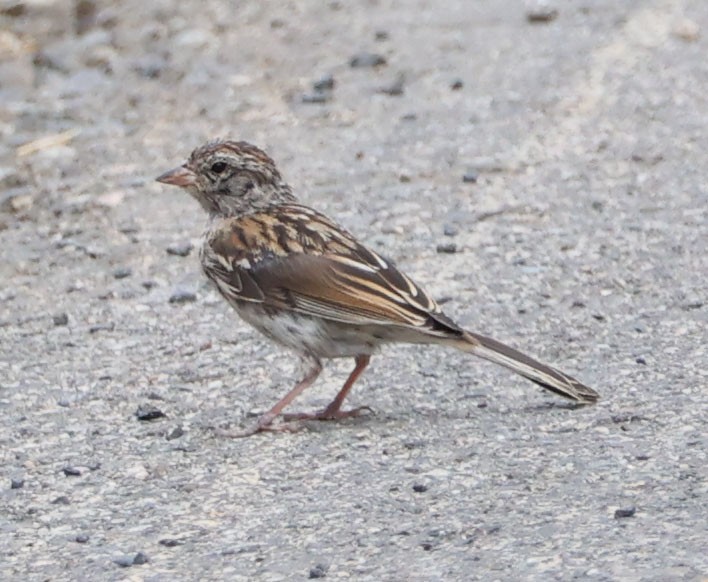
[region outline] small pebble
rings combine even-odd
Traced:
[[[165,436],[168,441],[177,439],[183,436],[184,435],[184,431],[182,427],[181,426],[177,426]]]
[[[116,279],[121,279],[126,278],[132,275],[132,269],[127,267],[122,267],[115,269],[113,272],[113,277]]]
[[[695,42],[700,36],[700,27],[696,22],[689,19],[684,19],[675,25],[672,31],[673,35],[682,40],[689,42]]]
[[[65,313],[59,313],[61,314],[54,315],[53,318],[53,322],[54,326],[65,326],[68,324],[69,318],[68,320],[68,315]]]
[[[169,303],[174,303],[178,304],[192,302],[196,301],[197,297],[195,292],[193,290],[179,287],[176,287],[172,293],[169,299]]]
[[[636,509],[633,505],[632,507],[616,509],[614,513],[614,518],[619,519],[632,517],[636,514]]]
[[[333,74],[326,74],[316,81],[312,85],[314,91],[318,92],[329,91],[333,90],[335,86],[335,80]]]
[[[11,478],[11,489],[19,489],[23,488],[25,483],[24,479],[20,478]]]
[[[146,280],[141,283],[142,287],[148,290],[149,290],[157,286],[157,282],[150,280]]]
[[[161,546],[172,548],[183,544],[184,543],[176,539],[168,538],[167,539],[163,539],[158,542]]]
[[[455,236],[459,233],[459,229],[455,226],[451,224],[445,224],[444,227],[443,232],[445,236],[451,236],[449,237]]]
[[[636,363],[642,365],[646,365],[647,362],[646,361],[644,357],[637,357],[635,360]]]
[[[136,416],[139,421],[150,421],[165,417],[167,417],[165,413],[153,405],[151,404],[141,404],[136,411]]]
[[[399,75],[391,84],[380,88],[377,92],[391,96],[401,96],[404,92],[404,87],[405,79],[403,75]]]
[[[317,579],[326,577],[328,567],[322,564],[318,564],[310,569],[309,574],[309,579]]]
[[[387,40],[391,37],[390,36],[388,32],[384,30],[379,30],[375,32],[374,39],[377,41],[383,41]]]
[[[133,565],[133,556],[129,556],[125,555],[127,556],[121,556],[113,560],[115,564],[116,564],[121,567],[125,568],[130,567]]]
[[[80,534],[75,537],[75,541],[82,544],[88,542],[89,538],[89,536],[85,534]]]
[[[455,91],[462,89],[464,86],[463,80],[459,79],[454,79],[450,85],[450,88]]]
[[[52,501],[52,504],[61,505],[70,505],[70,499],[66,496],[59,496]]]
[[[113,331],[116,324],[112,323],[108,323],[106,324],[98,324],[94,325],[89,328],[89,333],[93,334],[98,332],[101,331]]]
[[[139,552],[134,556],[133,561],[133,565],[141,565],[145,564],[149,562],[149,559],[147,555],[142,552]]]
[[[536,23],[547,23],[556,19],[559,13],[557,9],[546,0],[533,0],[527,4],[526,16],[527,22]]]
[[[67,466],[62,469],[63,473],[67,476],[79,476],[81,475],[81,471],[77,468],[71,466]]]
[[[383,56],[374,53],[362,52],[352,57],[349,64],[353,68],[370,68],[384,65],[388,62]]]
[[[331,97],[329,93],[321,92],[315,92],[313,93],[303,94],[301,97],[301,102],[307,104],[321,104],[325,103],[329,101]]]
[[[181,242],[175,243],[169,245],[166,249],[167,254],[184,257],[188,256],[194,248],[193,244],[190,242]]]
[[[478,173],[474,171],[470,170],[465,173],[462,178],[463,183],[476,183],[478,179]]]
[[[453,254],[457,252],[457,245],[454,243],[441,243],[436,246],[436,252],[442,254]]]
[[[132,63],[133,70],[139,75],[148,79],[157,79],[167,67],[167,63],[165,59],[159,55],[155,54],[147,54],[141,56]]]
[[[427,485],[421,484],[414,484],[412,488],[414,492],[418,493],[422,493],[426,492],[428,489]]]

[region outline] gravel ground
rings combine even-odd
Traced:
[[[546,15],[513,0],[239,2],[110,2],[0,1],[0,579],[4,580],[300,580],[310,578],[373,580],[705,580],[708,575],[706,368],[708,178],[707,173],[708,2],[698,0],[562,0]],[[207,138],[228,135],[260,144],[274,156],[302,199],[338,219],[425,284],[458,322],[523,348],[576,374],[603,395],[598,406],[576,410],[499,369],[451,351],[401,346],[377,358],[351,397],[351,405],[371,404],[377,414],[354,421],[313,425],[303,432],[235,440],[219,438],[212,428],[244,425],[287,391],[299,372],[295,358],[268,345],[234,316],[201,278],[194,251],[203,220],[193,200],[152,181]],[[335,361],[295,408],[313,409],[331,399],[352,364]]]

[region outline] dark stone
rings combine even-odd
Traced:
[[[636,508],[633,506],[625,508],[622,508],[615,510],[614,517],[615,519],[619,519],[633,517],[636,512]]]
[[[421,544],[421,548],[425,551],[431,551],[433,548],[434,547],[432,543],[426,542]]]
[[[169,303],[181,304],[196,301],[197,296],[193,290],[180,287],[174,289],[172,294],[169,299]]]
[[[463,175],[462,179],[463,183],[476,183],[478,179],[478,173],[473,170],[469,170]]]
[[[555,20],[558,16],[558,10],[542,1],[538,1],[535,6],[533,6],[527,10],[526,15],[528,22],[533,23],[547,23]]]
[[[482,409],[487,407],[488,405],[487,403],[483,401],[484,402],[479,402],[477,405],[478,408]]]
[[[14,18],[22,16],[26,13],[27,5],[23,2],[19,0],[14,3],[10,2],[3,5],[0,9],[0,14],[10,17]]]
[[[392,83],[386,86],[380,88],[377,92],[391,96],[401,96],[404,92],[404,87],[405,79],[403,75],[399,75]]]
[[[635,360],[637,364],[646,365],[647,362],[646,361],[644,357],[637,357]]]
[[[379,30],[375,32],[374,39],[377,41],[383,41],[387,40],[391,37],[390,36],[388,32],[384,30]]]
[[[451,237],[455,236],[459,233],[459,229],[455,226],[451,224],[445,224],[443,228],[443,233],[445,236],[449,236]]]
[[[457,252],[457,245],[454,243],[441,243],[436,246],[436,252],[443,254],[453,254]]]
[[[365,52],[361,52],[351,58],[349,63],[352,68],[370,68],[384,65],[388,62],[383,56],[378,54]]]
[[[335,86],[335,80],[333,74],[326,74],[316,81],[312,85],[314,91],[318,92],[329,91],[333,90]]]
[[[115,564],[116,564],[121,567],[125,568],[130,567],[133,565],[133,556],[129,556],[125,555],[127,556],[121,556],[113,560]]]
[[[149,562],[149,559],[147,555],[142,552],[138,552],[134,557],[133,560],[133,565],[141,565],[145,564]]]
[[[113,271],[113,277],[116,279],[121,279],[126,278],[132,275],[132,269],[128,267],[119,267]]]
[[[603,321],[605,320],[605,316],[599,313],[594,313],[593,312],[592,317],[598,321]]]
[[[74,5],[75,15],[76,33],[80,35],[84,34],[94,27],[96,23],[97,5],[91,0],[80,0]]]
[[[158,55],[152,54],[153,55],[148,54],[140,57],[133,62],[132,67],[135,72],[144,78],[155,79],[159,77],[165,69],[167,65],[165,59]]]
[[[426,492],[429,488],[425,485],[423,484],[415,483],[412,488],[414,492],[418,493],[422,493]]]
[[[66,496],[59,496],[52,501],[52,504],[61,505],[70,505],[70,499]]]
[[[166,435],[166,440],[174,440],[179,438],[183,436],[184,435],[184,431],[182,427],[181,426],[177,426],[171,431]]]
[[[98,332],[101,331],[113,331],[116,324],[112,323],[108,323],[106,324],[98,324],[94,325],[89,328],[89,333],[93,334]]]
[[[136,416],[139,421],[150,421],[165,417],[166,417],[166,414],[156,407],[150,404],[140,404],[136,412]]]
[[[89,536],[85,534],[80,534],[75,537],[75,541],[82,544],[88,542],[89,538]]]
[[[181,545],[184,543],[179,540],[170,538],[166,538],[166,539],[159,540],[159,544],[165,547],[172,548]]]
[[[194,248],[192,243],[187,241],[188,242],[182,242],[170,244],[166,249],[167,254],[184,257],[188,256]]]
[[[157,286],[157,282],[150,280],[146,280],[141,283],[141,284],[145,289],[149,290]]]
[[[583,308],[586,306],[584,302],[580,300],[574,300],[571,306],[571,307],[576,308]]]
[[[67,466],[62,469],[62,470],[66,477],[67,476],[79,476],[81,475],[81,471],[77,468],[71,466]]]
[[[459,79],[454,79],[450,85],[450,88],[455,91],[462,89],[464,86],[463,80]]]
[[[316,92],[312,93],[304,94],[301,97],[301,102],[307,104],[322,104],[327,102],[331,99],[331,94],[327,92]]]
[[[68,324],[69,318],[68,320],[68,315],[65,313],[59,313],[61,314],[54,315],[53,318],[53,322],[54,326],[65,326]]]
[[[11,478],[11,489],[20,489],[24,487],[25,481],[24,479],[20,478]]]
[[[326,577],[328,567],[322,564],[318,564],[310,569],[309,574],[309,579],[317,579]]]

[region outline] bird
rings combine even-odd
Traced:
[[[444,313],[437,301],[391,261],[369,248],[331,218],[299,202],[272,159],[261,149],[245,141],[218,139],[197,147],[183,164],[160,175],[156,181],[183,189],[206,210],[207,219],[199,254],[202,271],[241,318],[272,341],[298,354],[304,364],[305,373],[292,389],[250,427],[231,436],[249,436],[260,432],[297,430],[303,420],[336,420],[356,416],[371,408],[342,409],[343,402],[375,353],[385,344],[400,343],[448,346],[499,364],[554,393],[583,405],[597,402],[599,393],[570,376],[494,339],[465,329]],[[330,404],[320,411],[283,415],[293,400],[316,381],[323,368],[322,361],[337,358],[353,358],[355,366]],[[275,421],[283,413],[282,423]]]

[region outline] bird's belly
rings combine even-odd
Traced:
[[[254,303],[239,302],[235,307],[241,318],[273,341],[300,353],[310,354],[320,358],[353,357],[359,355],[372,354],[384,340],[363,327],[307,316],[293,312],[274,311]]]

